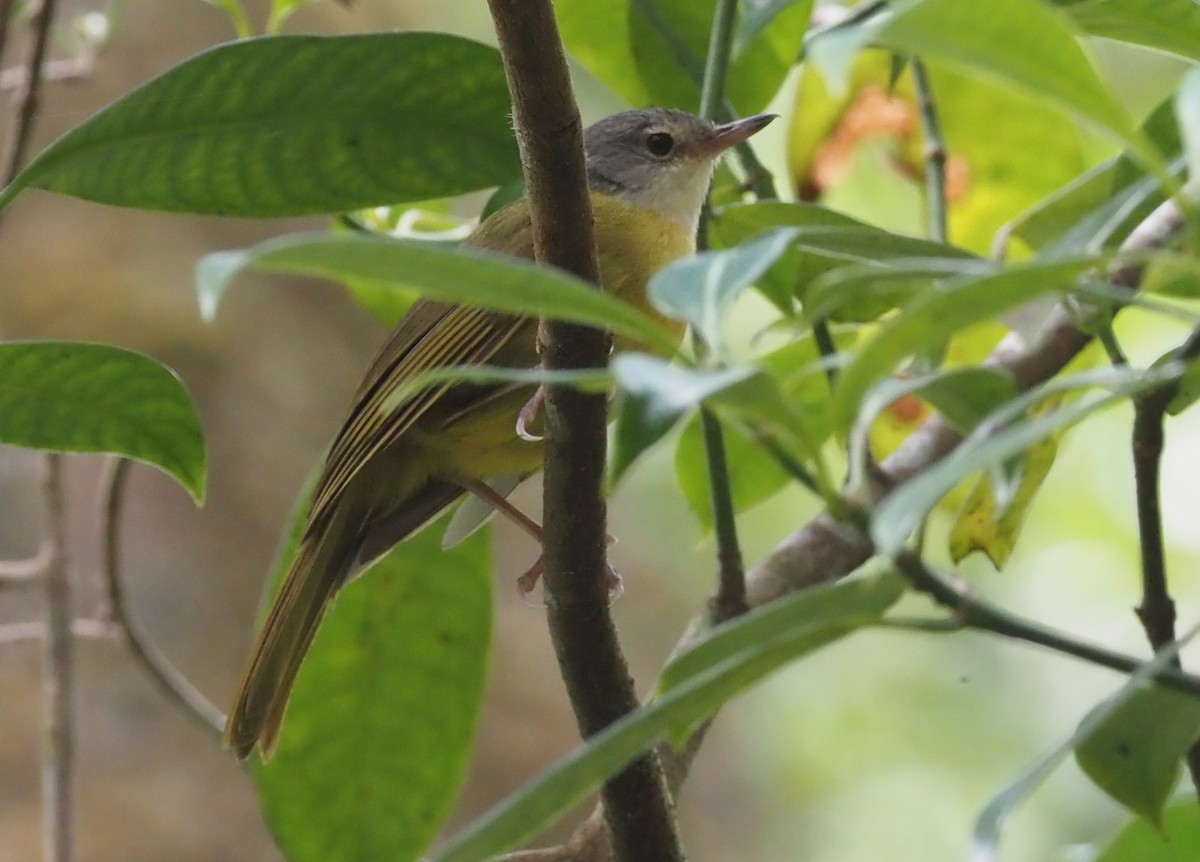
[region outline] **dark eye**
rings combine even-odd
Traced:
[[[662,157],[668,155],[672,150],[675,144],[673,137],[667,133],[660,132],[649,135],[646,141],[646,147],[651,154],[658,157]]]

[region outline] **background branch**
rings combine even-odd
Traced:
[[[639,702],[608,608],[606,509],[602,491],[607,435],[607,400],[604,394],[586,394],[568,388],[548,387],[545,403],[544,538],[543,558],[548,621],[558,660],[581,734],[586,738],[638,707]],[[509,82],[532,215],[535,257],[599,285],[599,271],[583,149],[582,125],[570,86],[564,54],[549,0],[488,0]],[[603,786],[601,797],[617,860],[646,859],[667,862],[684,858],[675,829],[672,807],[656,756],[652,753],[638,759]],[[562,323],[544,322],[539,335],[544,367],[551,370],[606,366],[610,340],[605,332]]]
[[[101,482],[101,501],[100,518],[103,537],[102,589],[103,603],[97,615],[102,622],[111,622],[133,656],[167,697],[204,728],[213,740],[219,743],[225,726],[225,714],[217,707],[178,670],[149,636],[131,613],[126,598],[120,564],[120,542],[124,491],[130,463],[126,458],[109,458]]]
[[[44,730],[42,772],[43,816],[43,858],[48,862],[70,862],[74,857],[73,781],[74,777],[74,646],[70,605],[69,565],[66,544],[65,507],[61,456],[54,454],[45,457],[45,495],[50,552],[42,578],[46,609],[46,624],[43,665]]]

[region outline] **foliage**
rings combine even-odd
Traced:
[[[610,373],[579,381],[617,389],[610,479],[615,484],[646,450],[674,439],[681,491],[706,528],[714,523],[697,412],[708,409],[725,424],[732,488],[715,488],[741,513],[798,483],[869,534],[887,569],[964,483],[975,483],[946,548],[923,548],[937,559],[982,550],[1003,567],[1055,458],[1054,442],[1103,408],[1171,391],[1173,413],[1194,404],[1195,346],[1178,345],[1156,366],[1078,369],[1030,387],[978,362],[996,342],[991,323],[1036,300],[1064,300],[1080,326],[1111,338],[1110,319],[1128,301],[1103,279],[1131,263],[1114,252],[1197,159],[1194,126],[1200,95],[1194,76],[1139,123],[1090,54],[1093,35],[1200,62],[1200,15],[1191,1],[900,0],[807,35],[811,2],[745,2],[727,83],[729,110],[747,114],[773,102],[803,54],[786,152],[791,189],[751,197],[745,162],[725,177],[709,227],[712,250],[659,272],[649,290],[656,309],[693,327],[705,347],[672,363],[632,351],[614,356]],[[383,33],[340,37],[265,36],[222,45],[186,61],[109,106],[45,149],[0,195],[0,209],[25,188],[40,188],[117,206],[224,215],[283,217],[431,201],[516,182],[520,172],[500,58],[494,48],[441,33]],[[278,760],[255,771],[265,810],[287,858],[421,858],[453,802],[482,693],[488,625],[487,556],[478,540],[441,555],[429,530],[392,555],[337,604],[301,675]],[[661,739],[673,742],[767,674],[863,627],[887,624],[904,582],[889,571],[807,590],[719,627],[666,666],[655,699],[548,770],[434,858],[484,859],[529,837]],[[390,314],[417,295],[605,327],[670,352],[650,317],[559,272],[438,242],[340,230],[285,237],[201,260],[196,283],[206,315],[243,268],[314,275],[345,284]],[[119,453],[157,465],[202,499],[205,447],[194,409],[175,376],[150,359],[102,345],[0,344],[0,441],[54,451]],[[691,0],[563,0],[557,8],[567,49],[627,102],[696,108],[714,3]],[[1157,825],[1200,720],[1191,696],[1129,685],[1070,741],[1089,777],[1135,814]],[[921,182],[934,164],[923,155],[947,147],[950,180],[935,192],[949,207],[951,239],[911,236],[811,201],[836,189],[857,154],[875,147],[891,183]],[[937,416],[964,438],[951,455],[875,500],[873,432],[892,412],[915,405],[917,417]],[[1144,305],[1196,322],[1196,271],[1185,251],[1153,249],[1135,260],[1173,303]],[[728,330],[729,309],[755,286],[775,316],[750,348]],[[419,380],[544,379],[499,368],[462,374],[452,368]],[[917,56],[931,68],[932,92],[922,94],[904,66]],[[947,141],[924,138],[920,111],[940,110]],[[1136,840],[1131,829],[1101,859],[1127,859]],[[1171,732],[1146,743],[1146,727],[1165,715]],[[300,3],[287,0],[272,11],[272,30]],[[339,733],[351,714],[370,738]]]

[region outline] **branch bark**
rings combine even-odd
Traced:
[[[606,443],[607,398],[552,385],[545,395],[544,539],[543,556],[548,622],[560,667],[582,736],[587,738],[638,707],[639,702],[608,608],[606,509],[602,491]],[[590,201],[587,191],[582,125],[570,86],[563,49],[549,0],[488,0],[509,82],[532,216],[535,257],[599,285],[599,271]],[[604,814],[617,860],[683,861],[670,800],[657,758],[653,753],[636,760],[601,789]],[[573,325],[543,322],[539,335],[543,364],[548,370],[605,367],[611,342],[607,333]]]

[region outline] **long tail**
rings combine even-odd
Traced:
[[[243,675],[225,730],[225,741],[241,759],[246,758],[257,744],[265,761],[274,750],[290,693],[300,666],[333,595],[349,576],[360,540],[344,515],[335,514],[321,530],[309,532],[302,541],[281,589],[259,634]]]

